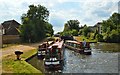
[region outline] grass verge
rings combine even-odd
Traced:
[[[36,74],[43,75],[41,71],[38,70],[31,65],[26,62],[25,59],[26,59],[36,53],[36,52],[35,48],[34,50],[32,50],[25,52],[21,55],[22,60],[15,60],[16,58],[16,56],[12,54],[10,55],[4,56],[2,60],[2,71],[3,75],[6,74],[10,74],[8,73],[15,75],[13,74],[18,74],[22,73],[23,75],[30,74]]]
[[[86,42],[97,42],[97,40],[95,39],[87,38],[84,36],[75,36],[74,38],[79,41],[83,41],[84,38]]]

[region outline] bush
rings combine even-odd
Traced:
[[[118,32],[119,31],[112,30],[110,36],[109,35],[110,39],[109,41],[112,42],[120,42],[119,37],[120,39],[120,36]]]
[[[105,42],[109,42],[110,38],[108,34],[105,34],[103,38],[103,39]]]
[[[71,32],[73,36],[77,36],[78,34],[77,30],[73,29]]]
[[[113,30],[109,33],[111,34],[108,34],[106,33],[103,38],[106,42],[110,42],[119,43],[120,41],[119,37],[120,39],[120,34],[117,30]]]
[[[97,34],[96,37],[98,42],[102,42],[103,40],[103,35],[99,34]]]

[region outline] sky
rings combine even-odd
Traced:
[[[80,24],[80,26],[86,24],[89,26],[93,26],[98,22],[102,22],[102,20],[105,20],[109,18],[114,12],[118,12],[118,4],[119,0],[0,0],[0,23],[3,23],[4,21],[11,20],[15,20],[21,24],[21,18],[22,14],[27,13],[27,11],[29,8],[28,6],[32,4],[37,5],[39,4],[44,6],[48,9],[50,13],[49,18],[49,24],[50,22],[53,26],[54,32],[55,33],[62,31],[63,31],[64,25],[68,20],[79,20]]]

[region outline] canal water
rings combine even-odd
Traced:
[[[83,55],[75,52],[66,48],[65,51],[65,62],[64,67],[62,71],[62,73],[118,73],[118,53],[119,55],[118,49],[120,52],[119,48],[120,50],[120,44],[110,43],[111,44],[107,43],[91,43],[92,53],[92,55]],[[29,63],[39,70],[43,72],[44,73],[46,73],[46,70],[44,68],[43,61],[36,58],[38,57],[36,56],[34,57],[30,60],[27,62]]]

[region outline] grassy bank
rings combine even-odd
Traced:
[[[86,42],[97,42],[97,40],[95,39],[87,38],[84,36],[74,36],[75,39],[79,41],[83,41],[84,38]]]
[[[33,73],[36,74],[43,75],[41,71],[38,70],[26,62],[25,59],[26,59],[36,53],[36,52],[35,48],[34,50],[30,50],[26,52],[24,52],[21,56],[21,60],[20,61],[16,60],[16,56],[13,54],[5,56],[2,58],[2,70],[3,74],[9,73],[13,74],[17,73],[16,74],[22,73],[25,74],[29,74]]]

